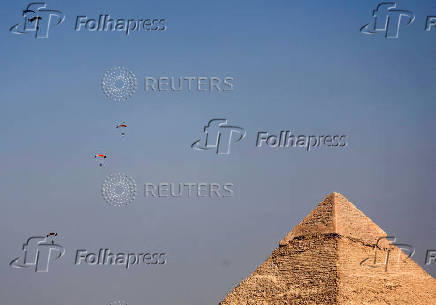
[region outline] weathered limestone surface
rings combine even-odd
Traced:
[[[436,305],[436,281],[402,251],[383,239],[377,243],[378,239],[387,234],[375,224],[343,196],[338,193],[331,193],[281,241],[279,246],[268,259],[230,293],[219,305],[256,305],[329,304],[381,304],[400,305],[404,304],[423,305]],[[389,260],[386,266],[386,258],[389,253]]]

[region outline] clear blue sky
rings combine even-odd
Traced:
[[[65,22],[50,29],[49,39],[35,39],[30,35],[15,35],[8,32],[11,26],[22,21],[21,12],[28,3],[21,1],[3,2],[0,23],[1,54],[0,91],[1,112],[0,187],[2,209],[0,213],[0,305],[97,305],[124,298],[129,304],[169,305],[215,305],[238,283],[267,258],[283,236],[289,231],[331,191],[341,192],[388,233],[416,247],[416,260],[423,267],[425,250],[435,247],[436,223],[434,219],[436,164],[434,156],[435,143],[436,79],[435,46],[436,32],[424,32],[426,15],[436,15],[436,2],[428,0],[399,2],[399,8],[413,11],[417,18],[411,26],[401,28],[400,39],[386,39],[379,35],[369,36],[359,33],[360,27],[371,21],[371,13],[379,1],[168,1],[49,1],[47,7],[65,12]],[[126,271],[120,268],[73,266],[75,250],[109,248],[115,251],[163,251],[168,253],[168,263],[160,268],[141,267]],[[341,151],[324,149],[308,152],[296,150],[257,150],[255,144],[257,131],[279,132],[287,129],[304,134],[347,134],[348,146]],[[194,199],[145,199],[141,191],[145,182],[233,182],[236,196],[224,200]],[[58,231],[58,240],[66,249],[65,257],[52,265],[47,274],[9,268],[9,262],[21,254],[21,247],[27,237]],[[152,94],[144,92],[143,79],[147,76],[234,76],[234,91],[210,94],[201,92]],[[82,14],[96,19],[101,14],[109,14],[114,18],[134,18],[163,17],[167,19],[167,31],[130,34],[74,31],[75,17]],[[212,153],[193,151],[189,145],[201,136],[202,127],[212,118],[227,118],[230,123],[246,128],[247,138],[235,146],[230,156],[218,157]],[[139,190],[137,201],[123,209],[109,207],[100,196],[100,184],[110,172],[127,172],[136,179]],[[103,96],[100,84],[104,70],[119,65],[130,68],[138,76],[138,91],[127,103],[113,103]],[[110,156],[105,167],[99,168],[91,155],[101,149]],[[129,122],[128,138],[120,139],[114,126],[115,121]],[[435,264],[424,269],[436,276]]]

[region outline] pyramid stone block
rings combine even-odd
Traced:
[[[219,305],[245,305],[344,304],[355,305],[359,304],[424,305],[436,305],[436,280],[429,275],[404,252],[390,243],[386,238],[386,233],[339,193],[331,193],[281,241],[270,257],[230,293]]]

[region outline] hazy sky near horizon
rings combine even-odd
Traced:
[[[398,0],[398,8],[413,11],[416,17],[413,24],[401,27],[399,39],[385,39],[382,34],[364,35],[358,30],[370,21],[379,1],[197,1],[47,1],[48,8],[62,11],[67,16],[62,24],[50,28],[49,39],[34,39],[33,34],[15,35],[9,32],[10,26],[23,22],[22,11],[28,3],[23,1],[6,1],[1,11],[1,112],[0,187],[2,207],[0,215],[0,305],[98,305],[124,299],[128,304],[169,305],[215,305],[270,255],[280,240],[330,192],[339,191],[390,235],[395,235],[398,242],[412,244],[416,249],[415,260],[429,273],[436,277],[436,263],[424,266],[426,249],[436,249],[435,193],[436,169],[435,157],[436,71],[435,52],[436,30],[425,32],[426,16],[436,16],[436,1]],[[56,241],[66,248],[65,256],[51,264],[47,273],[9,267],[11,260],[22,255],[22,246],[29,237],[43,235],[57,231]],[[167,264],[160,266],[135,266],[126,270],[118,266],[74,266],[76,250],[83,249],[94,252],[105,248],[118,252],[167,252]],[[308,152],[303,149],[256,149],[256,134],[261,130],[277,135],[283,130],[309,135],[346,135],[347,147],[340,149],[321,147]],[[226,92],[144,92],[144,80],[146,76],[160,77],[199,76],[233,77],[234,90]],[[171,183],[202,182],[233,183],[234,196],[226,198],[143,198],[144,183]],[[74,31],[76,15],[94,18],[108,13],[112,18],[166,18],[167,31],[133,33]],[[233,146],[230,155],[218,156],[212,151],[195,151],[189,146],[202,136],[203,127],[213,118],[226,118],[231,125],[243,127],[248,135]],[[124,66],[134,72],[138,80],[137,92],[126,102],[113,102],[104,96],[100,87],[103,73],[113,66]],[[138,188],[137,199],[124,209],[110,206],[101,198],[100,189],[105,177],[118,171],[135,178]],[[109,155],[104,167],[98,166],[92,154],[103,151]],[[114,125],[118,121],[128,121],[127,137],[122,138]]]

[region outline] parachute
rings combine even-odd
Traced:
[[[116,128],[120,130],[120,134],[121,136],[125,136],[126,135],[125,130],[128,126],[127,126],[126,122],[121,122],[123,123],[118,123],[116,124]]]
[[[95,154],[94,157],[98,162],[100,167],[102,167],[104,165],[104,161],[107,157],[107,155],[106,154],[98,153],[100,154]]]
[[[54,244],[54,236],[55,238],[58,234],[54,232],[51,232],[46,235],[47,238],[51,237],[52,238],[51,243]]]

